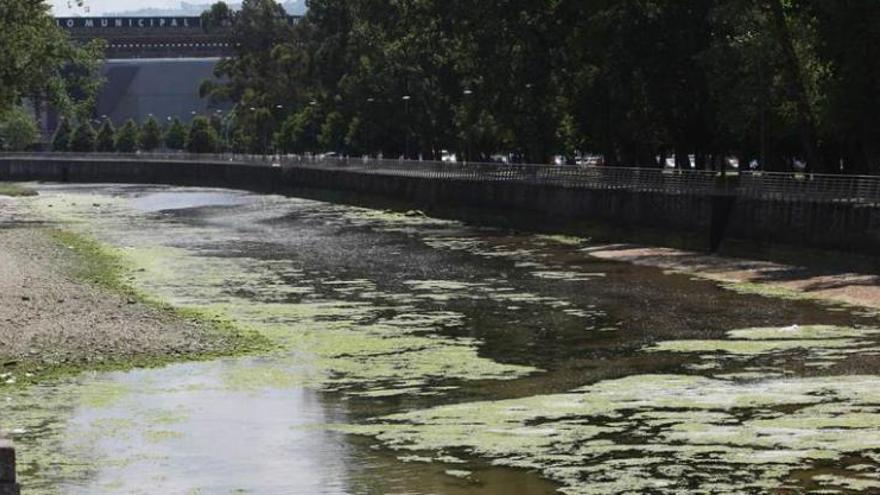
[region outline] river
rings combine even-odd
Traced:
[[[495,494],[730,493],[875,492],[880,489],[880,323],[872,312],[797,299],[772,297],[656,269],[594,259],[584,252],[589,240],[474,226],[412,212],[398,212],[227,190],[113,185],[41,185],[32,210],[68,229],[87,234],[116,249],[130,267],[130,283],[140,291],[174,305],[212,313],[273,339],[279,349],[260,355],[113,373],[90,373],[8,394],[0,421],[18,443],[24,493]]]

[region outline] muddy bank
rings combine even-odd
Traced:
[[[801,266],[797,264],[774,261],[761,261],[703,254],[674,248],[651,247],[628,244],[611,244],[590,247],[583,250],[589,254],[601,259],[618,261],[664,269],[668,271],[683,273],[718,282],[733,290],[784,298],[808,298],[876,309],[880,309],[880,278],[877,274],[838,270],[817,265]]]
[[[61,231],[43,224],[14,199],[0,197],[0,387],[36,381],[47,376],[82,370],[152,365],[174,360],[233,353],[257,345],[253,338],[215,322],[202,320],[195,315],[182,315],[153,302],[147,302],[136,293],[125,288],[124,271],[111,254],[100,252],[97,244],[90,242],[88,238]]]

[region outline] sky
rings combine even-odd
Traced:
[[[85,0],[84,8],[77,6],[75,0],[48,0],[52,6],[54,15],[59,16],[82,15],[92,15],[96,16],[103,15],[108,12],[118,12],[148,8],[175,8],[180,6],[182,0]],[[206,4],[214,3],[210,0],[189,0],[185,3],[196,4]]]

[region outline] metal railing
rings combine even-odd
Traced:
[[[298,155],[196,154],[174,152],[128,154],[120,153],[0,153],[0,158],[34,160],[61,159],[74,161],[89,160],[106,160],[148,162],[179,162],[230,163],[291,168],[355,171],[359,173],[415,177],[437,180],[494,183],[517,183],[568,188],[612,190],[688,195],[735,195],[740,197],[788,201],[839,202],[880,205],[880,176],[863,176],[743,171],[722,172],[695,170],[593,166],[563,166],[493,163],[455,163],[393,159],[354,158]]]
[[[874,205],[880,204],[880,176],[812,174],[766,172],[750,172],[741,174],[737,190],[739,196],[780,200],[795,200],[821,202],[847,202]]]
[[[627,190],[643,192],[661,192],[673,194],[701,194],[726,192],[726,187],[720,182],[721,174],[708,171],[689,171],[637,168],[587,166],[583,167],[493,163],[454,163],[376,159],[347,159],[308,157],[285,157],[278,162],[283,166],[328,169],[344,169],[365,173],[417,177],[442,180],[462,180],[480,182],[511,182],[571,188],[614,190]]]

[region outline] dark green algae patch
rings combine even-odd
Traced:
[[[140,352],[136,349],[126,350],[121,357],[94,359],[86,355],[77,360],[50,364],[38,359],[25,358],[8,362],[0,370],[0,375],[15,376],[13,381],[0,381],[0,393],[4,388],[25,387],[44,382],[64,379],[87,371],[98,372],[122,371],[141,368],[153,368],[181,362],[202,361],[226,357],[253,355],[268,352],[277,347],[268,337],[256,331],[245,329],[223,316],[196,308],[176,307],[133,287],[129,282],[129,275],[133,270],[124,259],[100,242],[86,234],[63,229],[48,229],[47,234],[60,248],[68,250],[72,256],[64,267],[77,279],[106,291],[120,295],[131,304],[142,304],[171,324],[190,325],[201,330],[203,351],[171,350],[164,352]]]
[[[29,197],[38,195],[37,191],[29,187],[16,183],[0,182],[0,196],[15,197]]]

